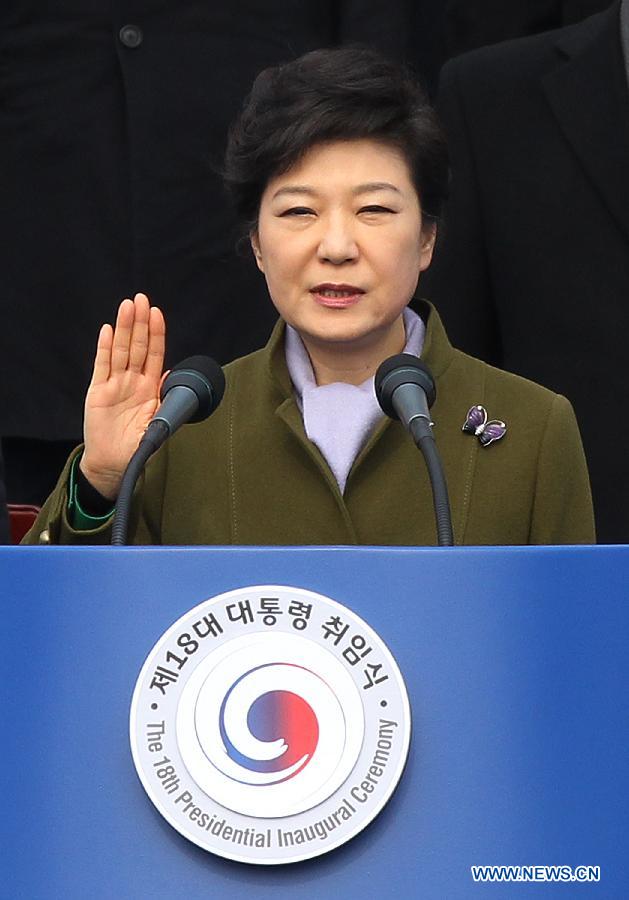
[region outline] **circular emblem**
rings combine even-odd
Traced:
[[[177,831],[204,849],[230,859],[259,864],[282,864],[306,859],[325,853],[352,838],[378,814],[396,787],[405,765],[410,736],[410,709],[403,679],[389,650],[375,632],[351,610],[322,595],[299,588],[266,585],[238,589],[207,600],[184,615],[167,630],[149,654],[138,679],[131,704],[130,733],[132,753],[140,780],[154,805]]]

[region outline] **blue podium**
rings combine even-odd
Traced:
[[[373,548],[92,548],[8,548],[0,550],[2,613],[2,783],[2,896],[38,900],[221,898],[377,898],[566,897],[625,898],[629,896],[628,812],[629,762],[629,547],[397,549]],[[153,807],[136,774],[129,745],[129,710],[134,686],[149,650],[174,621],[206,598],[247,585],[287,585],[319,592],[350,608],[378,632],[396,659],[409,693],[413,728],[407,767],[390,801],[364,832],[325,856],[286,866],[249,866],[211,855],[180,836]],[[526,879],[488,883],[489,876]],[[488,866],[525,868],[490,872]],[[551,881],[562,866],[565,881]]]

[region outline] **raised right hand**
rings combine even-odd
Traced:
[[[143,434],[159,403],[159,390],[162,378],[165,344],[165,321],[158,307],[151,307],[147,295],[135,294],[134,300],[126,299],[120,304],[114,330],[110,324],[103,325],[99,335],[92,378],[86,397],[84,416],[84,434],[85,450],[79,466],[89,482],[104,496],[112,500],[116,499],[124,472]]]

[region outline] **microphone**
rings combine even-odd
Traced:
[[[148,425],[137,449],[128,464],[121,482],[112,529],[111,545],[126,545],[130,506],[134,487],[141,472],[151,455],[183,424],[202,421],[214,412],[222,400],[225,388],[225,379],[221,367],[208,356],[193,356],[179,363],[168,375],[164,381],[160,393],[161,404]]]
[[[394,420],[399,420],[410,433],[425,459],[431,484],[437,531],[437,538],[439,546],[450,546],[454,544],[447,484],[432,431],[433,424],[429,411],[436,399],[436,388],[433,376],[427,366],[418,358],[410,354],[399,354],[384,361],[377,370],[374,382],[376,396],[384,413]]]
[[[221,367],[210,357],[198,355],[186,359],[173,368],[162,384],[160,395],[161,404],[148,425],[141,442],[150,441],[155,445],[153,452],[183,424],[199,422],[205,419],[218,407],[224,394],[225,380]]]
[[[428,411],[436,399],[436,389],[433,377],[428,368],[420,359],[410,354],[400,354],[389,358],[380,365],[375,376],[375,390],[378,401],[384,413],[394,420],[400,420],[407,430],[411,430],[411,424],[419,419],[414,428],[429,428],[433,425]]]

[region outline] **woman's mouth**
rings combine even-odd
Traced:
[[[365,293],[363,289],[350,285],[345,285],[321,284],[311,289],[310,293],[312,294],[316,302],[328,308],[345,308],[353,305],[358,302]]]

